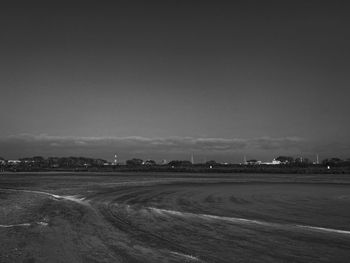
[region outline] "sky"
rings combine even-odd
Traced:
[[[350,158],[350,124],[348,120],[350,91],[350,27],[349,6],[343,1],[128,1],[17,1],[1,2],[0,14],[0,157],[17,158],[36,155],[49,156],[78,156],[99,157],[111,160],[116,152],[122,161],[134,157],[146,159],[189,159],[192,152],[198,161],[213,159],[228,162],[240,162],[243,157],[268,160],[279,155],[304,156],[314,158],[317,153],[321,158],[332,157]]]

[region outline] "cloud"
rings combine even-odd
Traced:
[[[56,136],[44,134],[35,135],[33,134],[18,134],[0,138],[0,156],[6,158],[17,158],[37,155],[48,156],[82,156],[103,158],[110,159],[116,152],[124,160],[134,157],[149,158],[160,160],[161,159],[187,159],[192,152],[199,158],[212,158],[219,161],[241,161],[244,154],[249,158],[255,158],[263,160],[270,160],[278,155],[303,156],[311,158],[318,154],[323,158],[332,157],[349,158],[350,154],[350,143],[333,141],[313,141],[298,137],[272,137],[246,138],[208,138],[186,137],[166,137],[168,138],[159,137],[153,138],[138,136],[115,137],[117,136],[92,137],[70,136]]]
[[[17,152],[29,154],[50,154],[52,155],[73,154],[73,155],[86,153],[90,154],[116,151],[121,152],[152,154],[163,153],[177,153],[175,154],[194,152],[200,153],[223,154],[233,154],[238,152],[247,151],[255,152],[259,151],[280,150],[286,151],[300,148],[305,141],[301,138],[295,137],[274,138],[266,137],[246,139],[240,138],[206,138],[184,137],[152,138],[138,136],[118,137],[90,137],[68,136],[55,136],[44,134],[35,135],[31,134],[19,134],[0,138],[0,146],[4,149],[17,149]]]

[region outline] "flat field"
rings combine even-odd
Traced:
[[[0,175],[0,262],[23,262],[27,263],[42,262],[209,262],[349,262],[350,254],[350,174],[329,175],[225,174],[145,173],[13,173]]]

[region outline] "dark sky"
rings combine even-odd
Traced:
[[[350,9],[345,1],[230,1],[151,1],[129,1],[55,1],[36,2],[32,1],[0,3],[0,118],[2,122],[0,129],[0,156],[15,158],[38,154],[46,156],[79,155],[102,157],[110,160],[116,151],[124,160],[133,156],[158,159],[188,159],[192,151],[199,158],[212,158],[223,161],[240,161],[243,155],[268,161],[278,154],[313,156],[318,153],[325,157],[331,156],[350,157],[350,124],[348,119],[350,91]]]

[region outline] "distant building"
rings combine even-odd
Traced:
[[[277,165],[281,164],[281,161],[274,159],[273,158],[272,163],[273,165]]]
[[[277,165],[281,164],[281,161],[274,159],[273,158],[272,162],[263,162],[260,164],[271,165]]]
[[[258,165],[262,164],[262,162],[254,159],[250,160],[249,160],[245,162],[245,164],[250,165]]]
[[[6,162],[10,165],[16,165],[21,163],[21,161],[19,160],[9,160]]]

